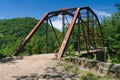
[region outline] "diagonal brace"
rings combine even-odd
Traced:
[[[61,57],[63,57],[64,53],[65,50],[70,37],[72,31],[75,23],[78,17],[80,10],[80,8],[77,8],[71,23],[69,26],[69,27],[65,36],[62,43],[57,56],[59,60]]]

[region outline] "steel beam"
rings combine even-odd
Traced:
[[[52,23],[50,19],[49,20],[49,21],[54,33],[57,41],[60,47],[60,42],[57,35]]]
[[[63,13],[62,18],[62,28],[63,36],[62,34],[64,40],[65,30],[64,31],[65,27],[64,29],[65,26],[65,18],[63,17],[65,17]]]
[[[80,19],[78,17],[78,53],[80,53]]]
[[[77,19],[78,19],[78,50],[80,53],[80,32],[79,28],[80,30],[80,25],[83,25],[82,26],[83,34],[86,47],[87,53],[89,53],[90,37],[89,39],[90,35],[89,37],[90,33],[89,35],[90,29],[89,31],[90,25],[89,23],[90,21],[89,17],[91,12],[92,16],[92,20],[94,16],[97,22],[97,24],[95,24],[96,25],[98,25],[99,32],[100,36],[98,36],[101,41],[100,44],[102,44],[104,47],[104,43],[102,31],[100,24],[100,23],[96,14],[88,7],[83,7],[79,8],[76,8],[66,9],[62,9],[57,11],[53,11],[48,13],[40,20],[39,21],[33,28],[27,36],[19,47],[20,48],[16,49],[13,55],[17,56],[18,54],[26,44],[31,38],[37,30],[42,23],[46,20],[47,20],[46,29],[46,54],[48,51],[48,47],[47,49],[48,45],[48,20],[50,21],[50,25],[51,25],[55,35],[60,46],[59,38],[58,40],[57,35],[58,34],[56,34],[51,21],[50,18],[60,15],[60,14],[64,16],[66,15],[72,16],[73,18],[72,17],[72,22],[71,22],[65,35],[61,45],[58,53],[58,57],[59,59],[63,56],[67,45],[70,37],[73,30],[73,28]],[[79,12],[83,10],[85,10],[88,12],[84,15],[86,15],[85,18],[83,18],[84,16],[82,17],[81,15],[83,14]],[[93,27],[93,34],[92,37],[94,38],[91,40],[95,40],[94,36],[93,35],[95,35],[98,33],[95,33],[95,29]],[[63,16],[62,24],[63,22],[62,26],[63,24],[63,34],[64,32],[64,24],[65,19]],[[93,20],[92,23],[94,27],[94,23],[94,22]],[[94,42],[94,45],[98,43]],[[85,20],[84,19],[87,19],[87,21]],[[84,28],[83,26],[84,23]],[[81,24],[79,23],[81,22]]]
[[[48,18],[46,21],[46,53],[48,53]]]
[[[71,23],[69,26],[69,27],[65,36],[62,43],[58,53],[58,59],[60,59],[64,54],[65,49],[67,45],[69,39],[72,31],[73,29],[73,27],[79,14],[80,8],[77,8]]]
[[[46,14],[42,17],[41,21],[40,19],[39,21],[33,28],[27,36],[22,43],[23,44],[20,44],[19,48],[15,50],[16,51],[12,54],[15,56],[17,56],[21,50],[31,38],[32,36],[43,22],[45,22],[43,21],[47,18],[48,14]]]

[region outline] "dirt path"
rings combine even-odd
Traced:
[[[10,62],[4,63],[0,63],[0,80],[65,80],[63,79],[68,80],[77,80],[75,74],[64,74],[63,71],[64,73],[63,69],[57,68],[56,66],[60,61],[53,59],[55,57],[54,54],[43,54],[41,55],[36,55],[30,56],[26,56],[21,59],[14,60]]]
[[[27,56],[22,59],[13,61],[11,62],[5,63],[1,63],[0,66],[0,80],[17,80],[15,79],[23,76],[24,78],[26,74],[26,77],[32,75],[32,76],[41,75],[44,73],[45,73],[45,69],[49,67],[55,67],[56,65],[59,61],[55,60],[53,60],[54,56],[54,54],[42,54],[44,55],[39,55]]]

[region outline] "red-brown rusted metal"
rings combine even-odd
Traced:
[[[80,8],[77,8],[76,11],[76,13],[75,13],[71,23],[69,26],[69,27],[65,36],[62,43],[58,53],[58,58],[60,59],[63,55],[66,47],[69,39],[72,31],[73,29],[73,27],[76,21],[79,14]]]
[[[45,22],[43,21],[47,18],[48,14],[45,14],[45,16],[42,16],[44,17],[40,20],[39,21],[30,32],[22,43],[19,47],[20,48],[16,49],[13,55],[16,56],[18,55],[20,51],[26,44],[30,39],[32,36],[43,22]]]
[[[90,48],[91,46],[95,46],[95,50],[97,50],[99,46],[103,47],[104,45],[104,43],[102,31],[100,24],[100,23],[96,14],[88,7],[81,7],[79,8],[75,8],[67,9],[63,8],[63,9],[57,11],[53,11],[46,14],[43,17],[33,28],[22,43],[19,48],[15,50],[14,54],[15,56],[18,55],[21,50],[31,38],[37,30],[41,24],[45,21],[46,21],[46,52],[48,52],[48,36],[47,38],[48,34],[48,19],[49,21],[51,26],[54,32],[56,38],[60,46],[60,42],[59,40],[52,24],[51,18],[59,15],[63,15],[62,23],[63,31],[63,35],[65,34],[65,36],[62,37],[64,38],[60,47],[58,54],[58,58],[61,58],[63,56],[67,45],[70,37],[73,30],[74,25],[78,25],[78,51],[80,54],[80,43],[81,33],[83,34],[84,42],[88,54],[90,52]],[[66,33],[66,35],[64,29],[65,23],[66,15],[68,15],[72,17],[72,22],[70,23],[67,31]],[[82,29],[81,31],[79,30]]]

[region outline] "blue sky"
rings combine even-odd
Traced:
[[[120,0],[0,0],[0,19],[12,18],[17,17],[24,17],[28,16],[29,17],[33,17],[39,19],[46,13],[50,11],[58,10],[62,8],[71,8],[75,7],[88,6],[94,10],[97,14],[100,17],[104,16],[108,16],[112,13],[115,12],[114,4],[120,2]]]

